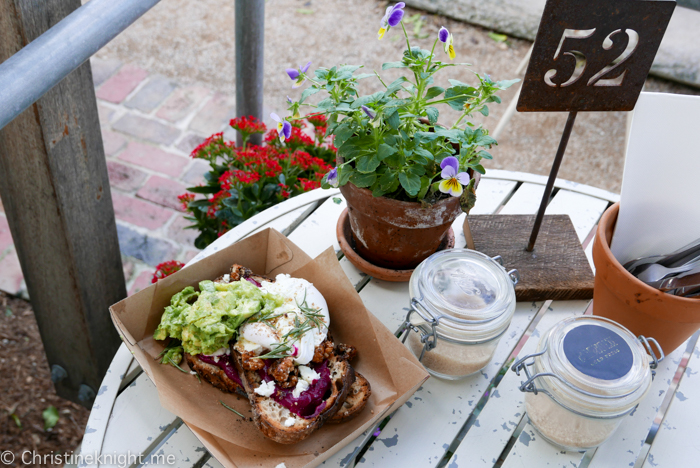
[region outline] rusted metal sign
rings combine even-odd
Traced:
[[[519,112],[546,111],[631,111],[635,105],[675,7],[675,1],[605,0],[548,0],[542,17],[517,107]]]

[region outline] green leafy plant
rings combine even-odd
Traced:
[[[436,57],[435,49],[440,42],[451,61],[455,56],[452,34],[442,27],[430,51],[411,46],[403,21],[403,2],[387,8],[379,33],[380,40],[390,28],[400,24],[406,40],[406,48],[400,60],[383,64],[382,69],[402,68],[408,73],[387,84],[378,73],[358,73],[362,66],[344,65],[317,69],[313,74],[307,73],[309,64],[302,68],[286,70],[296,87],[307,80],[310,84],[296,101],[290,101],[289,110],[293,122],[303,108],[311,107],[314,113],[326,115],[328,119],[326,135],[334,137],[334,143],[343,162],[329,172],[322,180],[324,188],[341,186],[350,183],[371,190],[374,196],[383,196],[400,200],[432,203],[450,196],[460,196],[463,210],[468,211],[475,201],[474,180],[466,174],[469,169],[482,174],[486,171],[480,161],[493,158],[488,150],[497,143],[487,130],[471,121],[475,114],[489,115],[489,105],[502,102],[496,94],[520,80],[494,81],[490,76],[474,73],[475,85],[449,78],[450,86],[446,89],[434,84],[436,74],[447,68],[470,64],[443,62]],[[438,125],[440,106],[447,106],[462,113],[450,128]],[[370,77],[378,79],[384,89],[373,94],[360,96],[357,82]],[[309,97],[322,91],[326,96],[316,104],[308,103]]]
[[[42,416],[44,420],[44,430],[48,431],[55,427],[59,420],[59,414],[57,408],[53,406],[50,406],[42,412]]]

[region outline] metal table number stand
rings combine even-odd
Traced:
[[[509,268],[518,268],[523,279],[516,290],[519,300],[535,300],[547,297],[551,299],[553,289],[559,299],[588,299],[592,297],[593,276],[571,222],[551,216],[544,216],[578,111],[630,111],[634,108],[675,7],[675,1],[601,0],[547,0],[517,105],[518,112],[569,112],[568,116],[537,215],[532,220],[532,216],[470,216],[469,222],[476,249],[490,255],[501,255]],[[527,246],[524,250],[512,242],[516,236],[523,235],[524,223],[532,228]],[[495,244],[500,236],[493,236],[495,227],[510,233],[508,243]],[[534,250],[539,235],[541,249]]]

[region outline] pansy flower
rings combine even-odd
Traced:
[[[372,120],[375,118],[375,114],[372,112],[370,108],[365,105],[362,105],[361,108],[364,113]]]
[[[286,69],[286,72],[290,78],[290,79],[294,80],[294,84],[291,88],[296,88],[300,87],[303,83],[305,79],[305,74],[308,70],[312,62],[310,60],[306,65],[297,69],[291,68]]]
[[[338,187],[339,184],[337,167],[335,168],[334,168],[330,171],[329,172],[326,177],[326,182],[333,187]]]
[[[290,138],[292,130],[292,125],[287,121],[282,119],[275,113],[271,113],[270,116],[273,120],[277,122],[277,129],[281,143],[285,141],[285,140]]]
[[[399,2],[394,5],[387,7],[385,14],[380,22],[380,28],[378,32],[378,38],[381,40],[386,32],[392,27],[397,26],[401,21],[404,15],[403,9],[405,6],[405,2]]]
[[[447,53],[450,59],[453,60],[456,56],[453,45],[453,37],[445,27],[441,27],[438,33],[438,39],[444,43],[444,47],[445,53]]]
[[[463,189],[462,185],[467,185],[470,180],[470,176],[465,172],[458,172],[459,168],[459,163],[457,158],[453,156],[448,156],[441,163],[442,172],[441,173],[442,180],[439,185],[439,190],[443,193],[447,193],[455,197],[461,196]]]

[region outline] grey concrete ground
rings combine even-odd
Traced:
[[[313,66],[331,66],[338,63],[364,64],[367,68],[379,70],[382,62],[397,60],[405,46],[400,30],[392,29],[382,41],[375,39],[379,23],[387,2],[373,0],[268,0],[266,4],[265,73],[265,109],[282,113],[286,96],[298,96],[299,90],[292,90],[284,69],[313,61]],[[235,88],[234,33],[234,0],[164,0],[96,55],[103,59],[118,59],[126,63],[133,63],[152,73],[159,73],[183,83],[198,83],[230,95]],[[578,117],[559,176],[616,192],[620,186],[624,157],[625,114],[620,113],[587,113]],[[429,34],[427,39],[412,39],[413,44],[426,48],[430,47],[439,27],[446,26],[454,35],[458,60],[473,64],[472,70],[490,74],[497,79],[513,78],[516,67],[528,50],[530,42],[511,38],[505,43],[498,43],[489,37],[488,30],[418,10],[407,9],[407,18],[419,12],[424,23],[419,34]],[[565,114],[516,114],[499,139],[500,144],[493,152],[495,159],[487,167],[516,170],[544,174],[548,173],[565,119]],[[697,94],[696,90],[651,78],[648,89]],[[493,129],[505,110],[504,105],[494,107],[484,125]],[[468,70],[463,68],[442,76],[467,81],[473,80]],[[379,84],[369,79],[365,81],[367,93],[378,88]],[[445,111],[440,120],[449,125],[453,116]],[[503,95],[505,104],[514,96],[514,89]],[[397,75],[399,70],[390,70],[389,79]]]

